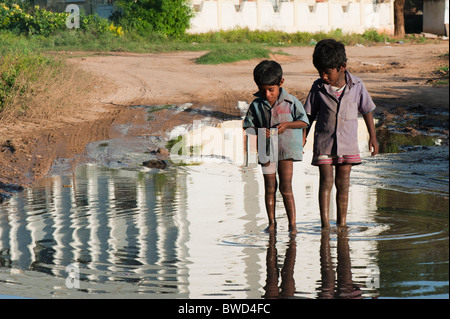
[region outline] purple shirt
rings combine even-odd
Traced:
[[[330,85],[326,84],[320,79],[316,80],[313,84],[305,103],[305,110],[312,120],[317,120],[314,135],[314,144],[313,151],[315,155],[323,154],[332,155],[355,155],[360,153],[358,146],[358,112],[362,114],[367,114],[375,109],[375,105],[364,85],[362,80],[346,71],[346,86],[339,100],[336,97]]]

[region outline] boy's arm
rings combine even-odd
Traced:
[[[316,100],[315,95],[316,97],[317,88],[315,85],[316,82],[314,82],[306,99],[304,106],[305,111],[309,122],[309,127],[305,128],[303,134],[304,138],[304,142],[306,143],[306,139],[309,134],[310,131],[317,114],[317,107],[315,103]]]
[[[308,114],[307,114],[310,125],[306,128],[304,130],[305,139],[307,137],[309,133],[313,123],[315,119],[312,115]]]
[[[302,104],[297,98],[294,98],[294,103],[291,113],[292,111],[292,116],[294,120],[290,122],[282,122],[276,125],[276,127],[278,130],[278,134],[283,134],[283,132],[287,129],[303,129],[303,130],[309,127],[309,120]]]
[[[363,114],[363,116],[369,135],[369,151],[371,151],[371,155],[373,156],[377,154],[378,154],[379,149],[378,144],[376,137],[376,135],[374,121],[372,112],[368,112],[370,113]]]
[[[307,141],[307,136],[308,136],[311,129],[313,123],[315,119],[314,118],[314,117],[308,114],[307,114],[309,122],[309,123],[308,127],[303,128],[303,145],[304,147]]]
[[[243,121],[243,128],[247,135],[248,134],[253,135],[257,135],[257,131],[258,129],[255,123],[255,108],[253,102],[249,105],[249,107]]]

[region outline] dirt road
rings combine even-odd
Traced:
[[[111,138],[113,124],[137,121],[136,112],[142,111],[127,107],[133,105],[155,105],[192,103],[192,107],[170,118],[164,118],[164,111],[152,127],[148,127],[146,134],[161,132],[183,123],[190,123],[193,119],[211,115],[220,120],[239,116],[237,101],[251,101],[256,88],[252,78],[252,71],[258,61],[253,60],[221,65],[197,65],[194,60],[206,52],[177,52],[164,54],[140,54],[122,53],[100,54],[80,54],[70,60],[95,76],[95,94],[89,103],[72,114],[67,114],[54,119],[25,121],[19,124],[0,127],[0,187],[4,193],[12,190],[18,185],[26,187],[46,174],[55,159],[72,157],[83,152],[86,144],[92,141]],[[392,113],[400,108],[406,112],[410,110],[443,110],[448,112],[449,104],[448,85],[441,87],[434,85],[437,67],[448,64],[448,40],[432,44],[382,44],[368,47],[358,46],[347,47],[349,71],[362,78],[378,107],[377,112]],[[272,56],[283,65],[286,89],[303,101],[317,75],[311,61],[313,47],[289,47],[282,50],[290,55]]]

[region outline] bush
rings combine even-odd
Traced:
[[[9,7],[4,3],[0,3],[0,22],[1,20],[0,29],[15,31],[17,33],[24,33],[30,35],[35,34],[48,36],[58,30],[62,30],[66,28],[65,21],[69,14],[67,13],[55,13],[42,9],[37,6],[35,7],[29,12],[25,10],[17,4],[13,4]]]
[[[3,48],[0,52],[0,112],[14,99],[24,94],[29,89],[29,85],[39,80],[43,70],[51,66],[57,67],[57,62],[38,53],[28,52],[20,52],[10,47],[9,49]],[[22,112],[26,106],[22,106]],[[12,44],[16,41],[12,42],[7,41]]]
[[[24,121],[39,118],[53,119],[63,112],[71,112],[84,103],[92,87],[93,78],[70,63],[66,63],[64,58],[57,55],[41,53],[40,41],[35,41],[27,36],[2,31],[0,37],[0,126],[4,123],[12,123],[18,120]]]
[[[118,0],[117,5],[121,10],[113,14],[112,18],[118,25],[122,25],[125,29],[139,33],[141,35],[147,35],[151,33],[159,33],[173,37],[178,37],[184,34],[190,25],[190,20],[193,15],[192,9],[187,0],[138,0],[134,1]]]
[[[377,42],[384,42],[387,36],[384,34],[379,34],[376,30],[372,29],[365,31],[362,35],[363,38],[368,41]]]
[[[34,35],[41,35],[47,37],[61,31],[69,31],[66,25],[66,21],[70,13],[56,13],[41,8],[37,6],[26,9],[20,5],[16,4],[12,4],[0,3],[0,30],[8,30],[19,34]],[[97,15],[87,15],[81,12],[80,16],[80,31],[91,32],[97,35],[108,33],[112,34],[116,36],[120,36],[124,33],[121,27],[117,27],[106,19],[102,18]],[[79,30],[70,30],[76,32]]]
[[[213,47],[210,52],[197,59],[196,63],[203,64],[214,64],[227,63],[234,62],[242,60],[257,59],[264,58],[266,59],[270,57],[269,53],[270,53],[269,49],[265,47],[260,44],[243,44],[238,43],[234,44],[230,44],[226,46],[219,46],[215,48]]]

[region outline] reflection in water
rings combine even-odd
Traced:
[[[85,166],[77,172],[75,177],[57,177],[46,179],[43,185],[28,190],[14,198],[2,208],[0,228],[1,265],[13,268],[34,270],[60,277],[67,277],[66,266],[73,263],[80,264],[82,281],[96,283],[89,286],[90,292],[102,292],[101,283],[113,281],[135,283],[133,292],[186,294],[184,285],[186,268],[183,261],[184,232],[187,226],[185,218],[178,219],[183,212],[177,210],[177,194],[175,177],[171,174],[154,174],[153,178],[146,178],[138,172],[122,170],[112,170],[91,166]]]
[[[355,284],[352,277],[352,273],[348,233],[347,231],[338,231],[337,236],[337,266],[334,268],[331,247],[330,230],[322,231],[320,243],[320,270],[321,280],[317,281],[317,299],[358,299],[362,298],[362,292],[359,286]],[[288,242],[284,260],[281,270],[281,282],[278,286],[280,274],[278,266],[278,254],[276,246],[276,234],[272,231],[269,235],[269,240],[266,259],[266,284],[264,287],[265,293],[263,297],[268,299],[285,298],[295,297],[296,287],[294,273],[297,250],[297,242],[294,234]]]
[[[362,295],[362,291],[358,286],[354,284],[352,277],[351,261],[350,257],[349,240],[347,231],[338,231],[337,238],[337,261],[336,272],[334,268],[332,259],[330,240],[330,231],[322,231],[320,250],[321,276],[321,283],[318,289],[318,299],[359,299]]]
[[[297,244],[295,235],[291,235],[286,253],[285,259],[281,271],[281,282],[279,287],[278,285],[279,275],[279,271],[277,263],[278,257],[276,246],[276,236],[275,232],[270,232],[268,245],[266,262],[267,266],[267,275],[266,284],[264,287],[265,292],[264,297],[268,299],[293,297],[295,292],[295,287],[294,270],[296,258],[296,248]]]
[[[156,298],[308,298],[448,296],[448,201],[426,195],[419,201],[418,195],[376,190],[366,186],[352,185],[350,193],[348,233],[321,233],[317,204],[318,176],[296,165],[293,185],[299,205],[297,214],[299,234],[289,238],[282,201],[277,202],[278,231],[274,236],[263,232],[266,222],[263,199],[263,181],[258,167],[241,167],[227,163],[210,163],[197,166],[179,167],[166,170],[114,169],[96,166],[82,166],[72,175],[51,177],[13,197],[0,207],[0,294],[36,297],[140,296]],[[74,263],[80,267],[80,289],[68,288],[65,283],[68,274],[66,267]],[[367,269],[373,266],[380,268],[380,288],[366,287]]]

